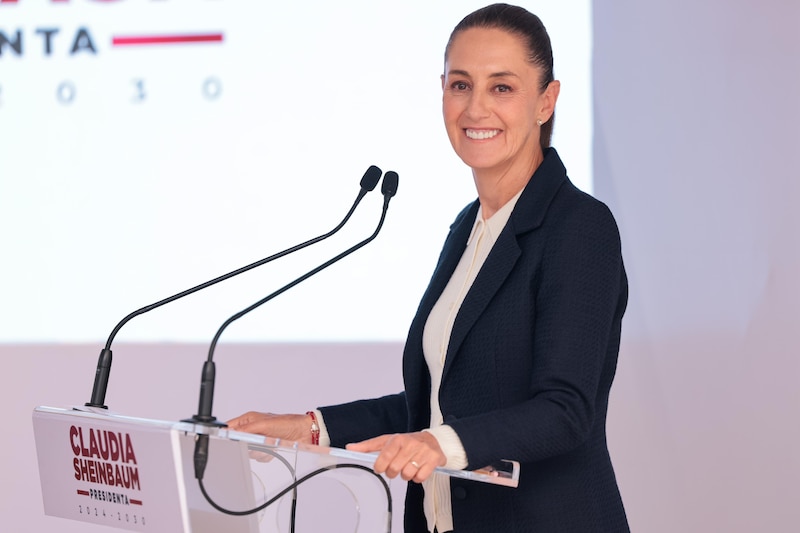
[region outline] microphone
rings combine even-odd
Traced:
[[[208,357],[202,369],[198,413],[191,418],[183,421],[206,425],[225,425],[217,422],[212,413],[215,376],[215,366],[213,359],[215,349],[222,332],[233,322],[314,275],[366,245],[376,238],[384,223],[390,199],[397,193],[399,177],[395,171],[388,171],[384,176],[381,191],[384,197],[382,212],[379,222],[372,235],[322,264],[299,277],[243,310],[235,314],[225,321],[217,331],[210,345]],[[202,479],[202,471],[205,467],[204,463],[201,467],[195,466],[197,479]],[[194,456],[197,463],[198,454]]]
[[[375,188],[382,175],[381,169],[373,165],[365,172],[360,182],[360,190],[355,201],[341,222],[331,231],[228,273],[137,310],[131,313],[121,320],[112,331],[106,343],[99,356],[91,398],[85,405],[89,407],[107,409],[107,405],[104,405],[112,361],[111,345],[116,335],[123,325],[135,317],[228,279],[307,247],[328,238],[340,230],[350,218],[364,196]]]

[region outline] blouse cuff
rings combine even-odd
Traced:
[[[455,431],[448,425],[442,425],[436,427],[423,430],[433,435],[437,440],[441,448],[447,459],[446,468],[454,470],[460,470],[465,468],[468,464],[467,456],[460,439]]]

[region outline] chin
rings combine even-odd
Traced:
[[[493,160],[488,162],[485,158],[469,157],[463,157],[462,155],[461,160],[469,167],[475,171],[490,170],[498,166],[498,162]]]

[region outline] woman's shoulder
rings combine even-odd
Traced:
[[[541,227],[579,227],[587,225],[616,230],[616,223],[610,209],[605,203],[574,185],[569,178],[567,170],[555,150],[551,148],[546,154],[543,162],[523,192],[512,216],[515,220],[515,228],[522,233]]]
[[[611,209],[603,202],[567,181],[560,189],[549,208],[542,225],[551,240],[565,242],[582,241],[598,243],[603,243],[610,249],[619,249],[621,246],[619,229]]]
[[[579,188],[569,179],[568,172],[554,148],[550,148],[545,156],[546,172],[552,181],[553,201],[562,204],[561,207],[598,216],[607,216],[611,214],[610,210],[606,204],[589,193]]]
[[[571,181],[567,180],[564,187],[558,192],[562,193],[564,203],[569,212],[576,216],[581,216],[597,218],[615,223],[613,213],[607,204],[601,200],[575,186]]]

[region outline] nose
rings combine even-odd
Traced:
[[[466,110],[466,114],[471,120],[476,120],[488,117],[491,114],[490,97],[481,91],[474,91],[469,94],[469,99]]]

